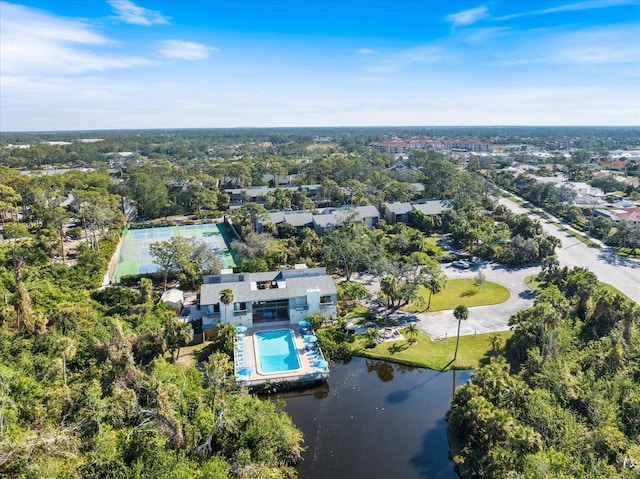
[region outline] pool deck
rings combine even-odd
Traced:
[[[235,356],[234,363],[237,383],[246,386],[256,386],[268,384],[287,384],[306,383],[325,380],[329,377],[329,367],[321,368],[312,365],[316,359],[311,357],[310,345],[305,342],[297,324],[281,323],[267,326],[253,327],[248,329],[246,333],[238,334],[236,338]],[[294,343],[300,362],[301,368],[294,371],[283,371],[267,374],[258,373],[254,334],[261,331],[288,329],[292,331]],[[251,374],[242,375],[237,372],[246,367],[251,368]],[[324,360],[323,355],[319,348],[314,345],[318,355]]]

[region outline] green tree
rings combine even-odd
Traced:
[[[430,309],[432,295],[440,293],[445,287],[447,282],[447,277],[440,271],[435,271],[430,273],[423,285],[429,292],[428,302],[427,306],[427,310]]]
[[[419,330],[416,324],[412,323],[405,328],[405,332],[408,336],[408,340],[409,344],[413,344],[414,343],[419,332]]]
[[[342,272],[345,276],[346,281],[350,281],[351,276],[353,272],[368,269],[381,255],[381,250],[378,242],[374,241],[373,237],[367,227],[360,223],[354,222],[350,222],[333,231],[324,235],[322,239],[322,250],[324,259],[329,267]]]
[[[497,333],[494,333],[490,335],[489,339],[492,351],[496,357],[497,357],[501,350],[503,345],[503,339],[501,335]]]
[[[386,304],[387,308],[392,308],[395,304],[396,300],[399,301],[400,291],[399,282],[397,276],[384,276],[380,282],[380,289],[384,295],[386,300]]]
[[[461,321],[468,319],[469,312],[466,305],[458,305],[454,310],[454,317],[458,320],[458,324],[456,342],[455,351],[453,361],[457,360],[457,356],[459,344],[460,332]]]
[[[143,304],[149,304],[152,300],[152,288],[153,284],[150,278],[141,278],[139,286],[140,288],[140,302]]]
[[[58,235],[59,242],[60,246],[61,255],[63,263],[66,263],[66,258],[64,246],[64,235],[66,226],[70,220],[70,216],[66,209],[58,206],[50,211],[48,215],[47,221],[55,230]]]
[[[141,217],[152,219],[161,216],[169,203],[169,199],[168,190],[164,182],[152,174],[141,172],[137,172],[130,177],[127,183],[129,194],[138,206],[138,212]]]
[[[165,318],[165,341],[167,349],[170,353],[173,361],[177,361],[179,358],[181,346],[188,344],[193,339],[190,332],[191,328],[190,324],[181,320],[173,314],[167,314]]]
[[[230,288],[224,288],[220,293],[220,300],[225,306],[225,322],[228,322],[228,309],[229,305],[233,303],[235,298],[234,297],[234,291]]]
[[[178,267],[178,265],[185,262],[189,253],[188,240],[181,237],[173,237],[168,240],[152,243],[149,247],[150,253],[154,259],[154,263],[158,264],[161,268],[163,272],[163,290],[166,291],[167,287],[168,276],[171,271]]]
[[[22,199],[20,194],[17,193],[11,186],[4,184],[0,184],[0,219],[4,228],[5,223],[9,215],[17,211],[17,206],[18,202]]]

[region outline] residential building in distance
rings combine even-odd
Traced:
[[[421,150],[450,151],[462,151],[483,152],[490,151],[490,145],[485,142],[474,140],[462,140],[458,139],[448,140],[429,140],[424,137],[419,139],[404,140],[396,139],[389,141],[376,142],[369,144],[373,149],[386,152],[392,154],[402,154],[412,150],[420,149]]]
[[[348,221],[354,221],[361,222],[371,229],[378,224],[380,214],[377,208],[371,205],[364,206],[344,206],[337,208],[327,208],[323,209],[321,214],[312,214],[309,210],[291,211],[273,211],[265,218],[258,218],[256,225],[256,229],[259,233],[269,229],[269,225],[273,225],[278,229],[286,224],[295,227],[298,232],[305,227],[313,228],[319,236],[338,227],[343,225]]]
[[[436,199],[410,203],[406,202],[397,202],[387,203],[383,205],[384,216],[386,221],[390,224],[401,222],[406,224],[410,224],[410,213],[413,211],[419,211],[428,216],[435,215],[439,215],[449,210],[453,209],[453,205],[447,200],[437,200]]]

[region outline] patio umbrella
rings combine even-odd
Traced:
[[[308,343],[313,343],[317,342],[318,338],[314,335],[305,335],[303,338],[304,341]]]
[[[313,366],[316,367],[321,368],[325,368],[328,366],[328,362],[325,360],[316,360],[313,362]]]
[[[248,366],[244,366],[244,367],[238,369],[237,374],[243,376],[249,376],[252,374],[253,370],[252,368]]]
[[[308,327],[310,326],[310,322],[306,320],[302,320],[298,322],[298,323],[300,327]]]
[[[240,326],[236,327],[236,332],[239,333],[245,333],[247,331],[247,327],[243,326]]]

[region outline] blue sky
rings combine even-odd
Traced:
[[[0,131],[273,126],[498,125],[640,125],[640,0],[488,1],[358,1],[136,0],[28,0],[0,3]]]

